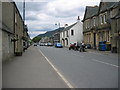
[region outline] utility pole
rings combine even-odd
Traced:
[[[25,0],[23,2],[23,18],[24,28],[23,33],[23,37],[25,37],[26,30],[25,21]],[[26,42],[27,41],[23,40],[23,45],[25,51],[26,48]]]
[[[23,19],[25,25],[25,0],[23,2]]]
[[[58,28],[59,40],[58,42],[60,42],[60,22],[57,24],[54,25],[58,25]]]

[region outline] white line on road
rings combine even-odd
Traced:
[[[75,54],[71,54],[73,55],[81,57],[85,57],[84,56]]]
[[[115,67],[117,67],[118,69],[119,66],[112,64],[105,62],[99,60],[93,59],[91,60],[101,63],[108,65]]]
[[[45,58],[48,62],[53,68],[62,79],[68,86],[70,88],[74,88],[67,80],[58,70],[50,61],[42,52],[40,49],[38,49],[39,51]]]
[[[103,55],[103,54],[95,52],[93,52],[89,51],[88,53],[96,54],[99,55]]]

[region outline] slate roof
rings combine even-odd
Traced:
[[[85,15],[83,20],[87,19],[93,16],[97,15],[99,7],[97,6],[86,6],[86,8]]]
[[[117,2],[100,2],[99,8],[98,6],[86,6],[85,14],[83,20],[83,21],[96,15],[99,13],[100,13],[111,8],[115,8],[115,7],[119,6],[120,1],[119,3]],[[101,7],[101,5],[102,5],[102,6]]]
[[[91,17],[97,14],[98,12],[99,7],[98,6],[92,7],[88,6],[87,9],[87,10],[86,14],[87,12],[86,17],[87,18]]]
[[[119,3],[120,2],[116,2],[109,8],[114,8],[118,7]]]
[[[112,6],[113,8],[113,5],[117,2],[101,2],[100,4],[99,13],[102,12],[103,12],[111,8]],[[103,5],[103,6],[100,5],[104,4]]]
[[[63,31],[67,31],[68,30],[77,24],[77,22],[65,28]]]

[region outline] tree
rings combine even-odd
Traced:
[[[38,37],[34,37],[32,40],[33,42],[38,43],[41,39],[41,37],[37,36]]]

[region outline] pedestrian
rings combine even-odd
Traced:
[[[80,49],[80,53],[81,51],[85,52],[85,45],[83,40],[81,43]]]

